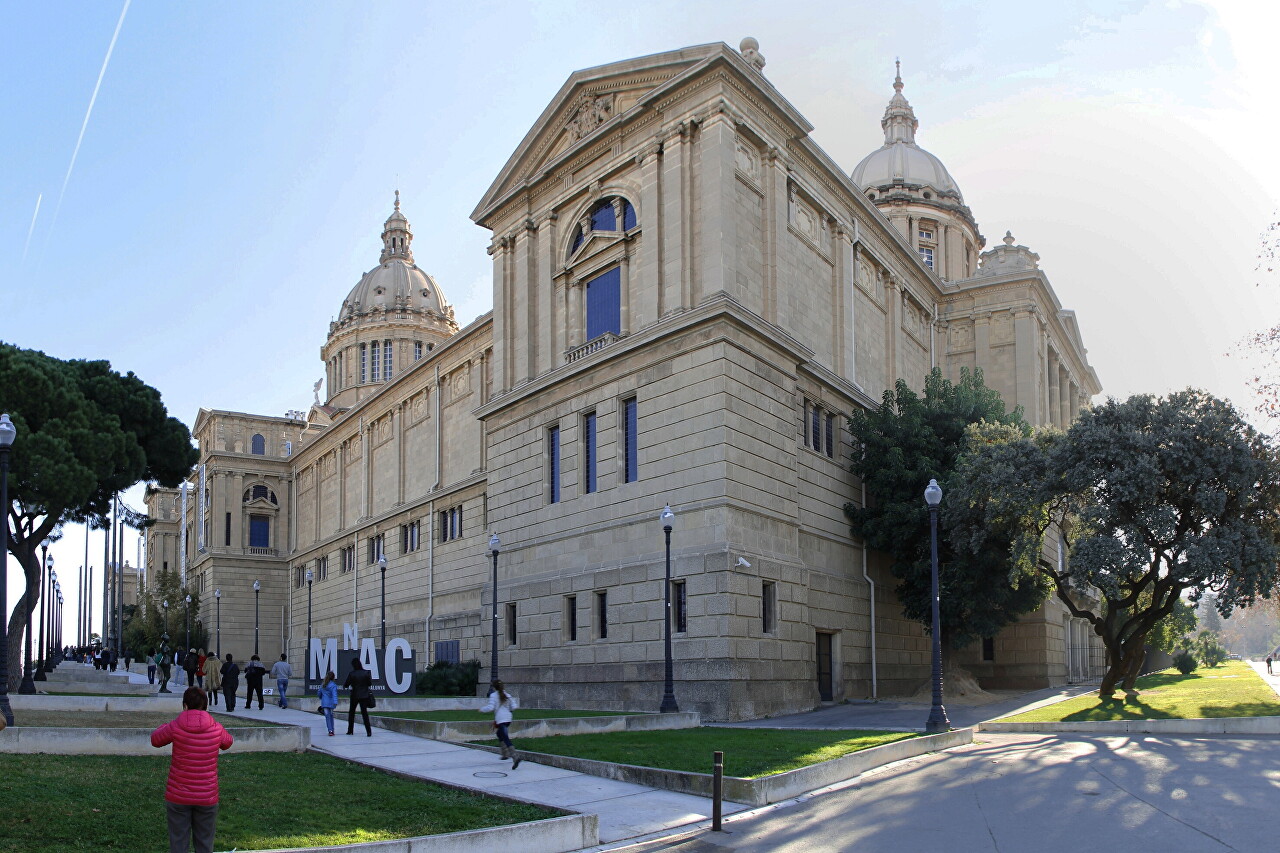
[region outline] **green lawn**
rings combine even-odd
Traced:
[[[1093,694],[1053,704],[1012,717],[1000,718],[1000,722],[1102,721],[1151,719],[1188,719],[1234,717],[1280,716],[1280,698],[1244,661],[1230,661],[1215,668],[1202,667],[1185,677],[1172,668],[1140,678],[1137,682],[1138,697],[1132,699],[1122,695],[1110,700],[1101,700]]]
[[[378,716],[441,722],[492,721],[493,712],[484,713],[472,710],[438,710],[436,711],[412,711],[392,712],[374,711]],[[630,715],[635,712],[593,711],[542,709],[530,709],[520,708],[515,711],[514,716],[515,720],[527,720]]]
[[[713,751],[724,751],[725,775],[743,778],[755,778],[788,771],[840,757],[846,754],[915,736],[910,733],[856,730],[829,731],[817,730],[704,727],[700,728],[644,732],[624,732],[515,739],[517,750],[577,757],[617,763],[691,772],[712,773]],[[485,742],[497,746],[497,740]]]
[[[77,711],[19,710],[14,712],[15,726],[34,727],[79,728],[156,728],[175,719],[180,712],[180,707],[168,711],[158,710],[136,711]],[[226,728],[247,727],[269,727],[277,724],[256,719],[231,716],[214,712],[212,716]]]
[[[315,753],[225,753],[220,762],[221,799],[215,849],[240,851],[345,844],[451,832],[557,817],[555,810],[518,804],[392,776]],[[0,755],[0,850],[4,853],[55,853],[105,850],[158,853],[168,849],[163,797],[169,761],[167,757]]]

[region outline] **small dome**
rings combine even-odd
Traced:
[[[918,122],[908,101],[902,93],[903,83],[899,72],[894,81],[895,93],[890,102],[881,123],[885,133],[885,145],[864,158],[851,173],[852,180],[864,189],[876,189],[898,182],[928,186],[941,194],[954,195],[958,201],[963,202],[960,189],[939,158],[917,145],[914,138]]]

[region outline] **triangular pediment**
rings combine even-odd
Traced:
[[[743,63],[740,55],[723,43],[714,43],[618,62],[579,71],[571,75],[521,142],[472,214],[472,219],[481,224],[494,207],[512,192],[538,176],[568,153],[589,141],[595,134],[648,102],[656,95],[667,90],[678,78],[719,57],[730,57],[730,62]]]

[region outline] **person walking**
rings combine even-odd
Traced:
[[[236,707],[236,696],[240,673],[240,669],[233,659],[232,653],[227,652],[225,661],[220,670],[225,708],[227,712],[233,712]]]
[[[134,656],[133,651],[127,648],[124,652],[124,666],[125,672],[129,672],[132,660]]]
[[[487,703],[479,709],[482,713],[495,712],[494,727],[502,747],[502,759],[513,759],[512,769],[517,768],[521,760],[516,754],[508,732],[509,726],[513,719],[513,713],[519,706],[518,699],[513,695],[506,693],[502,681],[496,680],[491,683],[491,689]]]
[[[286,692],[292,673],[291,667],[287,661],[285,653],[281,653],[279,661],[273,664],[270,673],[271,677],[275,679],[278,695],[277,703],[280,708],[287,709],[288,705]]]
[[[203,688],[206,674],[206,663],[209,658],[204,649],[197,649],[196,686]]]
[[[182,666],[187,676],[187,687],[196,686],[196,675],[199,665],[199,657],[195,648],[190,648],[186,654],[183,660]]]
[[[350,689],[347,736],[354,735],[355,711],[358,706],[360,709],[367,736],[371,737],[372,733],[369,719],[368,710],[371,695],[372,675],[369,670],[365,670],[358,657],[352,659],[352,668],[344,682],[343,689]]]
[[[218,753],[230,748],[234,742],[231,734],[208,713],[205,694],[199,687],[188,687],[182,697],[183,711],[176,719],[159,727],[150,734],[152,747],[161,748],[172,744],[172,754],[165,795],[170,853],[188,853],[193,842],[197,853],[212,853],[219,799],[218,778]]]
[[[216,657],[209,656],[206,661],[206,667],[205,688],[211,705],[217,706],[222,683],[220,672],[219,662]]]
[[[325,719],[328,735],[334,737],[334,711],[338,703],[338,687],[335,674],[331,670],[326,673],[324,681],[318,691],[319,695],[320,707]]]
[[[154,685],[156,676],[157,666],[154,647],[148,650],[146,660],[145,658],[149,684]]]
[[[1273,657],[1270,653],[1266,658],[1265,661],[1267,673],[1269,675],[1273,675]]]
[[[162,687],[167,691],[167,684],[171,677],[171,668],[172,660],[171,653],[166,645],[162,645],[161,649],[157,656],[156,660],[159,667]]]
[[[264,709],[263,690],[263,680],[267,673],[265,666],[261,662],[260,657],[255,654],[251,658],[244,671],[244,675],[246,683],[246,693],[245,706],[246,710],[250,709],[254,693],[258,696],[259,710]]]

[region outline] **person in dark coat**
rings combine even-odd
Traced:
[[[199,657],[195,649],[191,647],[184,657],[182,666],[187,676],[187,687],[196,686],[196,673],[199,667]]]
[[[246,711],[250,708],[255,692],[258,698],[258,707],[260,711],[264,708],[263,691],[263,680],[267,672],[258,655],[254,654],[244,670],[244,675],[246,683],[246,694],[245,705]]]
[[[348,728],[347,735],[354,735],[355,712],[358,705],[360,709],[367,736],[372,736],[368,712],[368,705],[371,694],[372,678],[371,672],[363,668],[359,658],[353,658],[352,663],[352,668],[344,682],[343,689],[350,689],[350,701],[348,715]]]
[[[234,711],[236,706],[236,695],[239,684],[240,668],[235,664],[231,653],[227,653],[225,662],[219,671],[222,678],[222,689],[227,713]]]

